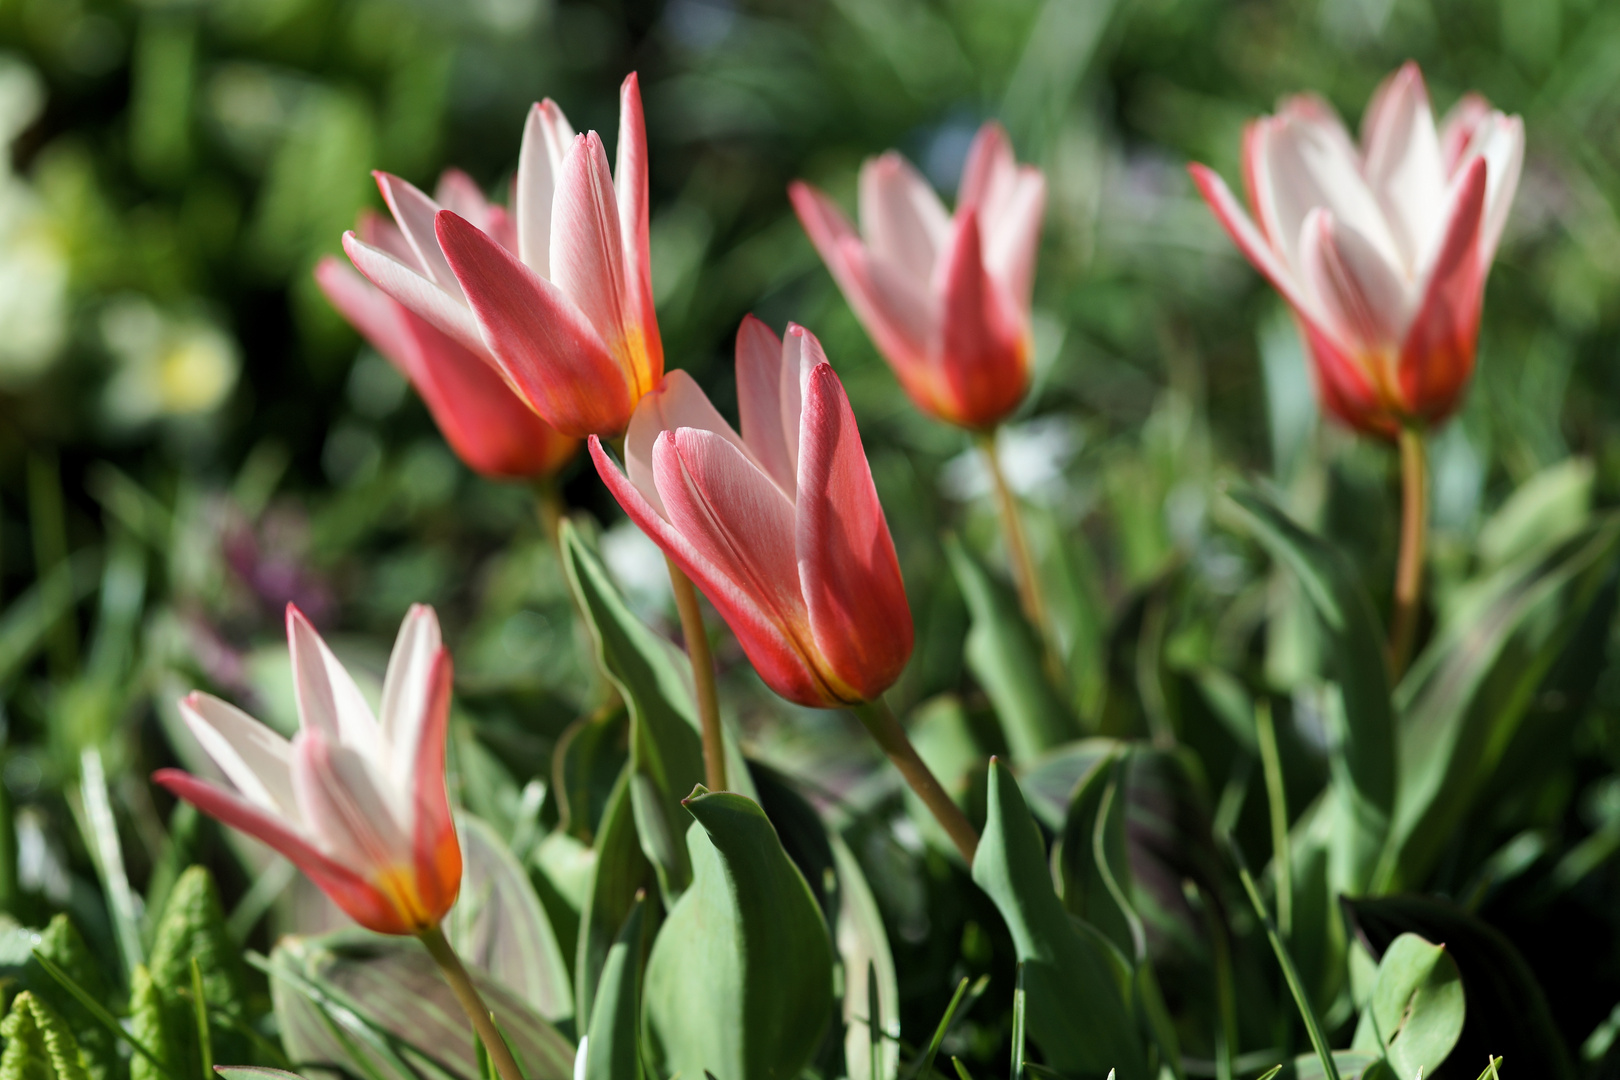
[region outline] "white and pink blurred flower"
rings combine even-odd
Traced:
[[[1425,83],[1416,64],[1409,62],[1383,82],[1367,108],[1359,147],[1329,105],[1308,94],[1287,99],[1276,115],[1253,120],[1244,133],[1244,178],[1253,220],[1214,171],[1196,163],[1189,168],[1198,188],[1238,247],[1292,306],[1313,360],[1325,410],[1360,431],[1392,439],[1404,425],[1432,426],[1455,412],[1472,373],[1485,282],[1517,186],[1523,158],[1523,121],[1493,109],[1479,95],[1466,95],[1436,128]]]
[[[414,605],[401,626],[385,677],[378,722],[349,674],[298,609],[289,605],[286,622],[301,726],[291,741],[226,702],[196,691],[179,704],[184,721],[236,789],[232,791],[173,768],[155,772],[154,781],[219,820],[268,844],[295,864],[358,924],[384,934],[414,934],[435,926],[454,903],[460,886],[463,862],[448,800],[444,762],[453,667],[432,608]]]
[[[484,204],[469,216],[470,205],[440,204],[398,177],[378,173],[378,183],[406,243],[393,249],[347,232],[343,247],[358,270],[395,300],[469,350],[490,353],[512,389],[554,428],[568,436],[621,434],[638,400],[662,378],[663,357],[651,290],[646,141],[637,77],[632,73],[623,83],[616,169],[611,174],[602,141],[595,132],[576,135],[560,109],[549,99],[534,105],[526,123],[514,189],[513,213]]]
[[[1045,181],[1040,169],[1017,163],[1005,130],[993,121],[980,128],[967,157],[954,216],[949,214],[926,180],[893,150],[863,164],[859,181],[859,233],[830,198],[804,182],[793,183],[789,193],[802,224],[856,314],[916,405],[934,417],[970,429],[989,429],[1017,408],[1029,388],[1031,351],[1031,294],[1045,199]]]

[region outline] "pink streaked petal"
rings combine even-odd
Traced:
[[[178,703],[182,718],[202,747],[247,800],[267,812],[296,817],[297,811],[290,780],[290,744],[281,735],[239,709],[211,695],[193,691]]]
[[[1360,163],[1339,127],[1312,121],[1296,113],[1286,113],[1258,126],[1253,167],[1269,200],[1268,233],[1284,253],[1289,266],[1297,267],[1300,230],[1307,213],[1323,205],[1379,246],[1393,263],[1401,255],[1377,198],[1362,176]]]
[[[761,678],[776,692],[793,701],[815,707],[831,707],[834,703],[801,649],[750,594],[717,568],[652,505],[610,459],[596,436],[589,439],[590,451],[600,477],[633,522],[701,589],[732,630]]]
[[[1446,114],[1440,125],[1440,140],[1444,165],[1448,176],[1456,173],[1473,141],[1480,124],[1495,111],[1481,94],[1469,92],[1463,95]]]
[[[453,672],[450,654],[440,647],[429,663],[422,712],[423,720],[416,734],[416,743],[410,761],[413,771],[407,782],[413,797],[413,844],[417,895],[425,909],[422,914],[436,923],[455,902],[461,878],[462,861],[448,797],[445,764]]]
[[[484,230],[489,231],[484,219],[493,207],[475,181],[463,169],[447,168],[441,175],[435,189],[433,199],[438,208],[451,210]],[[430,221],[428,235],[433,236]]]
[[[935,327],[937,304],[929,290],[930,280],[915,278],[853,240],[845,240],[843,260],[855,289],[854,294],[846,296],[885,356],[895,365],[914,365],[924,362]],[[934,275],[937,279],[943,272],[943,261],[936,261]]]
[[[430,722],[427,712],[434,686],[434,671],[444,644],[435,612],[427,605],[413,604],[401,624],[387,666],[379,712],[386,759],[386,776],[400,789],[408,789],[415,778],[415,763],[424,726]]]
[[[290,860],[358,924],[382,933],[401,934],[412,932],[390,899],[373,887],[361,874],[322,853],[305,837],[281,819],[262,810],[237,795],[176,769],[163,769],[153,774],[152,781],[228,826],[255,838]]]
[[[1409,62],[1385,83],[1369,108],[1364,131],[1365,160],[1364,175],[1379,204],[1406,268],[1414,268],[1438,230],[1445,198],[1446,172],[1426,88],[1417,65]]]
[[[551,279],[588,319],[610,351],[617,357],[624,351],[630,322],[617,201],[605,152],[599,137],[592,132],[577,137],[563,164],[555,199],[551,243]]]
[[[1016,180],[1017,166],[1009,137],[1000,123],[992,120],[984,123],[977,132],[969,149],[964,165],[957,196],[957,208],[977,206],[983,215],[989,205],[1003,200]]]
[[[909,658],[913,642],[913,626],[897,556],[847,397],[831,366],[822,361],[811,372],[805,389],[795,539],[801,587],[814,638],[832,684],[863,702],[877,698],[895,681]]]
[[[762,467],[778,484],[790,500],[796,497],[796,467],[798,432],[797,402],[799,394],[797,372],[789,373],[785,362],[783,343],[767,325],[750,314],[745,316],[738,332],[735,350],[735,366],[742,438]],[[784,395],[791,377],[794,411],[790,426],[785,411]]]
[[[1400,359],[1400,384],[1408,409],[1433,423],[1452,413],[1472,373],[1485,269],[1481,261],[1479,237],[1483,219],[1487,168],[1484,159],[1476,159],[1465,169],[1451,203],[1443,232],[1444,239],[1425,278],[1422,299],[1402,349]]]
[[[1371,380],[1363,362],[1313,324],[1299,317],[1296,311],[1296,321],[1311,357],[1320,398],[1327,413],[1353,429],[1386,439],[1392,439],[1399,430],[1400,423],[1395,402],[1389,400]]]
[[[870,252],[905,275],[925,283],[932,273],[938,251],[946,239],[950,216],[928,182],[898,153],[891,151],[864,163],[859,175],[858,198],[861,229]]]
[[[1189,172],[1201,195],[1238,248],[1251,263],[1294,308],[1309,317],[1319,318],[1314,312],[1313,305],[1289,267],[1262,235],[1239,204],[1223,180],[1212,170],[1200,163],[1189,164]]]
[[[1006,199],[985,206],[981,221],[985,265],[992,277],[999,281],[1009,297],[1016,302],[1022,315],[1028,317],[1044,212],[1046,190],[1044,176],[1037,168],[1019,167]]]
[[[637,75],[633,71],[621,84],[620,124],[614,178],[625,279],[625,315],[636,328],[649,370],[646,385],[639,387],[640,393],[649,390],[663,374],[663,355],[652,291],[650,260],[648,181],[648,159],[644,116]]]
[[[1029,384],[1024,332],[997,284],[990,279],[984,267],[976,211],[970,206],[958,214],[951,240],[941,258],[941,279],[936,285],[943,317],[940,324],[937,375],[948,389],[949,401],[933,403],[935,412],[943,409],[948,420],[978,429],[995,424],[1018,406]]]
[[[440,242],[463,284],[486,345],[517,392],[559,432],[579,438],[591,433],[617,434],[628,421],[634,403],[622,369],[580,310],[559,290],[481,232],[449,212],[443,212],[438,224]]]
[[[1524,141],[1523,123],[1520,117],[1493,113],[1480,123],[1464,161],[1483,156],[1487,164],[1487,181],[1484,217],[1480,241],[1482,269],[1488,271],[1514,199],[1523,163]]]
[[[1301,246],[1304,280],[1339,339],[1357,353],[1385,355],[1390,362],[1410,320],[1412,302],[1402,272],[1388,264],[1372,245],[1347,225],[1338,222],[1327,208],[1317,208],[1306,218]]]
[[[658,493],[653,462],[655,445],[661,433],[686,427],[709,431],[721,435],[745,454],[750,453],[744,442],[713,406],[700,386],[683,369],[668,372],[658,387],[641,399],[631,419],[625,442],[625,464],[631,481],[661,514],[665,511]]]
[[[302,820],[319,847],[335,859],[373,880],[402,866],[413,865],[413,846],[403,818],[413,814],[410,791],[394,791],[380,774],[381,761],[335,743],[318,731],[306,728],[293,739],[291,773]]]
[[[428,277],[454,298],[460,299],[460,287],[436,240],[434,220],[441,207],[415,186],[398,177],[380,171],[373,174],[385,200]]]
[[[369,707],[352,678],[297,606],[288,603],[285,617],[301,730],[314,730],[335,741],[375,758],[381,746],[380,731]]]
[[[561,110],[549,97],[532,107],[526,119],[514,189],[514,202],[519,258],[542,277],[550,277],[550,241],[554,194],[562,160],[576,135]]]
[[[332,256],[324,256],[316,264],[314,276],[323,293],[344,318],[379,352],[414,383],[420,374],[415,368],[416,354],[400,313],[400,306],[353,270]]]
[[[425,275],[426,271],[421,266],[412,247],[402,231],[391,219],[368,208],[361,211],[357,223],[356,232],[362,241],[385,252],[410,269]]]
[[[477,323],[467,305],[459,300],[460,288],[452,295],[424,276],[379,248],[371,246],[350,232],[343,236],[343,248],[356,268],[386,294],[451,337],[470,348],[479,349],[483,347]]]

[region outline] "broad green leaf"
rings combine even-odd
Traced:
[[[644,1014],[645,1046],[651,1069],[656,1075],[697,1077],[707,1070],[719,1080],[796,1077],[817,1049],[830,1016],[832,1001],[832,946],[820,908],[799,870],[786,855],[770,822],[756,803],[734,792],[709,793],[700,788],[685,802],[696,822],[687,834],[694,865],[694,884],[673,907],[654,944],[647,966]]]
[[[1377,1055],[1357,1050],[1335,1050],[1332,1056],[1341,1080],[1354,1080],[1358,1077],[1374,1080],[1372,1068],[1380,1063],[1381,1059]],[[1326,1074],[1321,1060],[1315,1053],[1299,1055],[1284,1065],[1275,1075],[1275,1080],[1326,1080]],[[1416,1077],[1393,1078],[1386,1075],[1380,1080],[1417,1080]]]
[[[1332,742],[1330,758],[1334,785],[1345,805],[1338,841],[1339,888],[1361,892],[1372,877],[1388,833],[1396,799],[1396,762],[1395,729],[1383,636],[1372,607],[1353,567],[1329,544],[1301,528],[1268,499],[1252,488],[1229,491],[1225,504],[1238,523],[1278,561],[1288,566],[1317,613],[1328,641],[1327,658],[1339,690],[1339,707],[1328,708]]]
[[[1024,964],[1029,1033],[1050,1067],[1066,1074],[1101,1078],[1116,1069],[1119,1080],[1147,1080],[1149,1064],[1129,1006],[1132,977],[1129,963],[1097,930],[1067,914],[1054,890],[1040,833],[1007,766],[993,759],[989,769],[987,822],[973,866],[973,878],[997,906],[1012,936],[1019,960]]]
[[[645,948],[643,940],[647,900],[638,897],[607,956],[598,985],[596,1000],[591,1011],[591,1024],[585,1044],[585,1070],[583,1080],[639,1080],[641,1074],[639,1040],[640,1016],[640,985]]]
[[[895,966],[877,902],[852,852],[838,834],[828,834],[836,866],[839,904],[835,942],[844,973],[843,1019],[846,1075],[851,1080],[895,1080],[899,1067],[900,1050],[899,989]]]
[[[179,1075],[183,1059],[169,1023],[171,1010],[162,992],[154,983],[145,965],[136,967],[132,973],[129,1016],[130,1030],[135,1039],[167,1068],[161,1068],[143,1055],[137,1054],[130,1059],[130,1080],[170,1080],[171,1074]]]
[[[954,538],[946,539],[946,552],[973,619],[964,650],[967,665],[992,702],[1014,761],[1024,764],[1079,734],[1078,725],[1048,679],[1042,663],[1043,650],[1034,631],[1028,624],[1010,590],[994,580],[983,566]]]
[[[472,1030],[442,975],[419,942],[347,931],[319,938],[284,938],[266,963],[288,1054],[294,1064],[333,1060],[361,1076],[379,1076],[391,1080],[412,1080],[384,1055],[358,1037],[337,1038],[333,1031],[365,1029],[412,1068],[423,1068],[464,1080],[481,1080]],[[480,971],[471,974],[529,1080],[572,1080],[574,1046],[513,993]],[[297,1018],[297,1007],[312,1005],[325,1014],[326,1030]]]
[[[1530,968],[1513,944],[1495,928],[1447,901],[1422,895],[1343,900],[1347,922],[1373,956],[1382,958],[1402,934],[1416,934],[1429,941],[1444,943],[1445,951],[1457,967],[1466,1001],[1466,1016],[1452,1058],[1469,1074],[1491,1055],[1532,1063],[1537,1074],[1552,1080],[1570,1080],[1576,1075],[1546,999]]]
[[[1609,514],[1551,550],[1509,566],[1485,582],[1418,661],[1401,685],[1400,786],[1396,817],[1379,876],[1382,892],[1419,884],[1464,821],[1480,789],[1491,780],[1539,688],[1608,581],[1620,548],[1620,517]]]
[[[529,879],[492,827],[468,813],[457,814],[463,859],[463,878],[457,903],[445,920],[445,931],[461,958],[503,983],[551,1023],[573,1016],[573,996],[567,965],[549,921]]]
[[[1075,788],[1063,829],[1052,851],[1053,875],[1058,884],[1065,909],[1097,929],[1125,955],[1134,955],[1136,946],[1128,920],[1108,882],[1096,856],[1098,818],[1105,794],[1116,781],[1122,750],[1099,759]],[[1123,824],[1122,801],[1111,801],[1112,814]],[[1123,849],[1109,853],[1116,856],[1115,870],[1123,859]],[[1109,830],[1109,840],[1114,838],[1113,830]]]
[[[557,783],[552,793],[557,803],[560,829],[587,844],[591,842],[626,757],[628,713],[622,707],[579,718],[564,731],[553,752],[553,775]]]
[[[1379,964],[1370,999],[1364,1009],[1354,1037],[1353,1048],[1385,1055],[1396,1077],[1431,1076],[1451,1052],[1463,1030],[1465,1015],[1464,990],[1457,967],[1443,945],[1432,944],[1415,933],[1403,933],[1388,946]]]
[[[1572,458],[1541,470],[1518,487],[1479,529],[1477,547],[1481,560],[1487,568],[1499,567],[1540,547],[1567,538],[1583,526],[1589,516],[1594,475],[1592,463],[1585,459]]]
[[[47,1004],[32,993],[25,991],[16,996],[6,1017],[0,1024],[0,1034],[6,1038],[5,1050],[0,1057],[0,1080],[90,1080],[76,1041],[64,1020]]]
[[[24,978],[37,997],[54,1008],[66,1021],[82,1053],[90,1080],[110,1080],[122,1071],[116,1045],[108,1031],[48,975],[29,971]],[[57,914],[42,933],[34,950],[58,967],[97,1001],[107,1002],[109,994],[105,974],[67,914]],[[40,964],[35,959],[31,966],[37,970]]]
[[[157,925],[147,967],[152,982],[163,999],[168,1037],[175,1056],[168,1060],[176,1070],[191,1071],[202,1068],[202,1053],[191,994],[193,957],[201,969],[205,997],[210,1009],[238,1021],[247,1017],[240,946],[230,937],[225,925],[225,917],[213,878],[203,866],[192,866],[179,877],[171,891]],[[250,1049],[242,1035],[225,1027],[216,1027],[211,1033],[215,1054],[224,1060],[248,1060]]]
[[[627,764],[609,799],[596,838],[593,860],[581,912],[574,970],[574,1000],[576,1012],[576,1030],[589,1030],[591,1004],[595,998],[598,980],[609,951],[631,909],[638,892],[653,885],[653,871],[637,838],[637,829],[630,798],[631,767]]]
[[[219,1065],[214,1071],[227,1080],[306,1080],[299,1074],[291,1071],[259,1066]]]
[[[1040,822],[1053,832],[1061,832],[1065,825],[1070,805],[1080,783],[1100,761],[1121,751],[1124,744],[1117,740],[1106,738],[1087,738],[1065,744],[1045,754],[1037,761],[1021,770],[1020,786],[1031,811]]]

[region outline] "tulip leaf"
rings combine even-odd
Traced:
[[[66,1021],[83,1055],[90,1080],[107,1080],[118,1075],[121,1067],[113,1035],[59,984],[41,969],[40,957],[52,964],[96,1002],[105,1002],[110,994],[103,971],[74,924],[66,914],[56,914],[41,935],[23,980],[37,997],[54,1008]]]
[[[204,1060],[192,995],[192,962],[197,962],[208,1007],[227,1017],[242,1020],[246,998],[240,946],[229,936],[218,891],[207,868],[194,865],[181,874],[170,891],[156,928],[147,966],[152,983],[164,1001],[166,1029],[176,1056],[168,1063],[182,1072],[200,1068]],[[210,1033],[217,1054],[227,1060],[245,1059],[249,1049],[240,1033],[225,1028]]]
[[[1463,1030],[1466,1009],[1462,982],[1456,964],[1443,945],[1433,944],[1414,933],[1403,933],[1388,946],[1379,964],[1370,999],[1363,1010],[1352,1047],[1385,1056],[1396,1077],[1431,1076],[1451,1052]]]
[[[146,1053],[137,1053],[130,1059],[130,1080],[172,1080],[180,1074],[180,1058],[169,1020],[172,1013],[162,993],[152,980],[146,966],[135,967],[131,975],[129,1018],[130,1033],[135,1043],[144,1048]]]
[[[1288,566],[1319,618],[1328,641],[1328,662],[1339,692],[1326,709],[1332,742],[1330,760],[1334,786],[1343,805],[1337,885],[1344,890],[1362,891],[1371,879],[1387,836],[1396,800],[1396,762],[1395,727],[1383,635],[1372,606],[1352,566],[1335,548],[1302,528],[1256,489],[1240,489],[1229,492],[1225,504],[1232,517],[1278,562]]]
[[[528,877],[494,829],[469,813],[457,814],[464,869],[459,898],[444,922],[448,938],[464,961],[479,968],[509,988],[547,1020],[554,1023],[573,1015],[573,994],[567,965],[550,923]]]
[[[993,704],[1014,762],[1024,765],[1079,734],[1078,724],[1049,680],[1042,663],[1043,650],[1035,630],[1027,623],[1011,590],[993,579],[984,566],[954,537],[946,539],[946,551],[973,620],[964,645],[965,662]]]
[[[1010,931],[1025,976],[1028,1032],[1050,1067],[1062,1073],[1101,1078],[1116,1069],[1119,1080],[1145,1080],[1149,1075],[1147,1058],[1131,1010],[1132,965],[1099,931],[1065,911],[1052,885],[1041,834],[1007,765],[993,759],[989,768],[987,822],[973,866],[973,878],[995,903]]]
[[[1364,899],[1343,899],[1346,921],[1374,957],[1384,959],[1403,935],[1412,933],[1432,942],[1443,942],[1446,954],[1455,964],[1466,1000],[1465,1020],[1450,1059],[1457,1069],[1441,1069],[1441,1075],[1472,1076],[1479,1063],[1493,1055],[1534,1063],[1538,1073],[1553,1080],[1569,1080],[1576,1074],[1541,987],[1523,957],[1505,936],[1482,920],[1447,901],[1432,897],[1404,895]]]
[[[619,931],[634,904],[637,893],[652,885],[653,871],[638,840],[630,792],[632,770],[627,763],[611,794],[597,832],[594,855],[581,910],[574,969],[574,998],[577,1030],[589,1030],[590,1014],[602,968]]]
[[[14,998],[5,1019],[0,1022],[0,1034],[6,1038],[4,1053],[0,1057],[0,1080],[89,1080],[78,1046],[65,1021],[45,1002],[32,993],[25,990]]]
[[[1059,884],[1064,907],[1073,915],[1094,927],[1105,936],[1123,953],[1134,954],[1135,944],[1129,922],[1096,857],[1097,824],[1104,797],[1118,776],[1119,752],[1098,759],[1075,787],[1062,833],[1053,850],[1053,876]],[[1125,854],[1121,851],[1110,851],[1116,873]],[[1111,802],[1113,816],[1121,817],[1122,803],[1116,799]],[[1114,840],[1113,830],[1108,830],[1108,840]]]
[[[829,833],[838,883],[839,905],[835,943],[844,972],[843,1018],[846,1076],[851,1080],[893,1080],[898,1075],[900,1052],[899,989],[895,966],[877,902],[852,852],[837,833]]]
[[[644,896],[638,896],[607,955],[598,984],[586,1045],[586,1062],[583,1080],[641,1080],[639,1040],[640,1014],[640,981],[645,950],[643,942],[647,903]]]
[[[798,868],[790,861],[766,815],[754,801],[732,792],[709,793],[699,787],[685,803],[696,821],[687,834],[694,867],[694,884],[672,908],[649,956],[645,985],[644,1042],[651,1071],[660,1076],[713,1074],[719,1080],[796,1077],[815,1053],[830,1016],[832,1001],[832,946],[820,908]]]

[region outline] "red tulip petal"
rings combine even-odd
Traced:
[[[445,333],[471,348],[483,348],[477,322],[468,306],[414,269],[384,251],[361,240],[351,231],[343,236],[343,248],[356,268],[386,294]]]
[[[1400,384],[1409,411],[1432,422],[1445,418],[1455,408],[1472,372],[1485,272],[1480,258],[1479,233],[1482,225],[1486,183],[1486,162],[1476,158],[1465,171],[1453,196],[1443,238],[1426,273],[1423,297],[1400,354]]]
[[[461,299],[461,289],[436,239],[434,220],[441,208],[431,198],[409,183],[393,175],[378,171],[373,174],[389,208],[428,276],[454,298]]]
[[[637,74],[633,72],[622,82],[620,120],[614,178],[625,279],[625,313],[639,340],[647,369],[641,389],[643,393],[658,383],[663,374],[663,355],[652,291],[650,260],[648,177],[648,158],[644,118]]]
[[[301,611],[289,602],[285,612],[285,622],[300,720],[300,729],[314,731],[375,759],[381,748],[380,731],[369,706],[350,675]]]
[[[938,377],[946,391],[945,399],[935,403],[933,411],[942,412],[945,419],[977,429],[995,424],[1019,405],[1029,385],[1028,352],[1022,328],[1008,310],[1010,304],[987,274],[983,264],[976,211],[970,206],[958,214],[950,243],[943,255],[937,288],[942,298]]]
[[[1004,198],[1016,180],[1017,166],[1010,140],[1003,126],[996,120],[985,121],[975,135],[964,164],[957,197],[958,209],[971,205],[982,209],[988,204]]]
[[[462,859],[448,798],[445,765],[453,671],[450,653],[441,646],[434,653],[429,665],[421,706],[422,720],[409,762],[415,767],[409,781],[414,797],[414,831],[412,839],[415,857],[416,891],[427,917],[436,923],[454,905],[462,876]]]
[[[796,497],[800,399],[799,372],[784,361],[783,343],[767,325],[750,314],[744,317],[736,339],[735,366],[742,438],[764,470],[775,480],[790,500]]]
[[[625,465],[631,481],[660,513],[665,513],[654,477],[653,455],[658,436],[665,432],[687,427],[710,431],[723,436],[745,454],[750,454],[743,441],[714,407],[702,390],[686,371],[677,369],[664,377],[658,387],[641,399],[631,420],[624,444]]]

